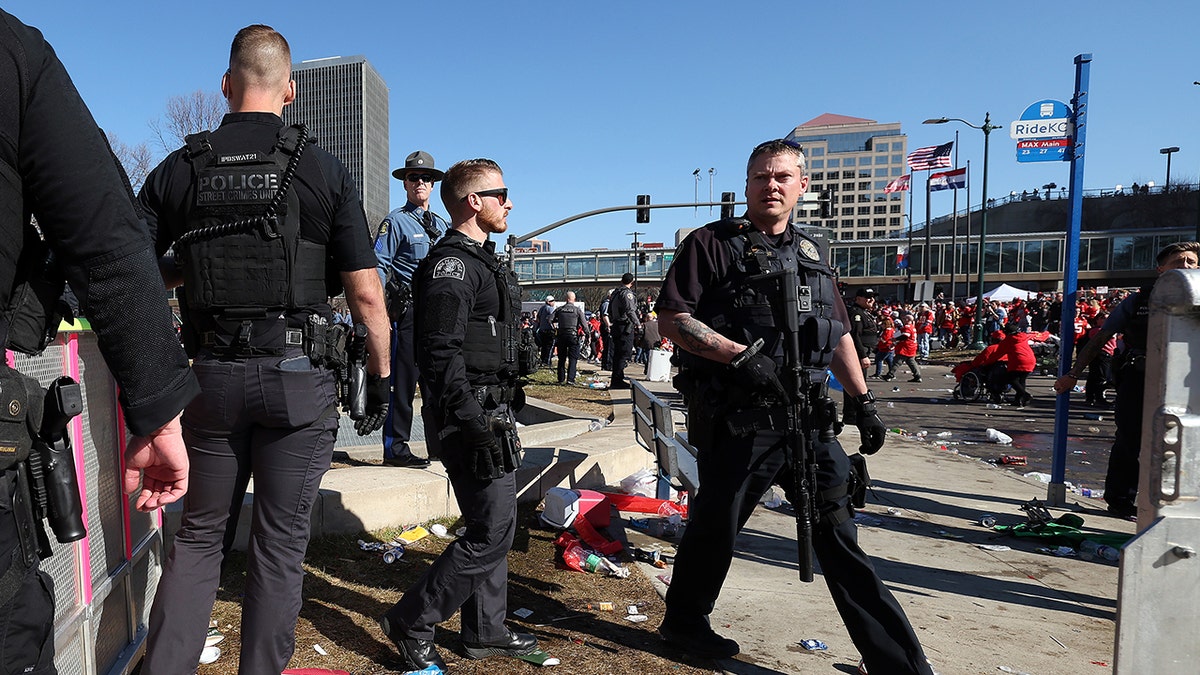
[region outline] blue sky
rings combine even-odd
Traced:
[[[1180,146],[1172,161],[1172,182],[1200,180],[1200,134],[1194,121],[1200,108],[1200,62],[1193,34],[1200,12],[1191,2],[990,3],[808,2],[474,2],[228,2],[206,5],[170,2],[9,0],[3,8],[42,30],[61,56],[99,123],[128,143],[154,139],[147,123],[161,115],[168,97],[202,88],[217,91],[234,32],[250,23],[270,23],[289,39],[296,60],[362,53],[390,86],[391,166],[417,148],[429,150],[443,168],[458,159],[487,156],[503,165],[514,203],[509,232],[523,234],[575,213],[634,202],[635,195],[647,192],[655,203],[692,202],[697,187],[691,172],[701,168],[700,199],[709,194],[708,169],[714,168],[713,193],[743,190],[745,158],[751,148],[825,112],[902,123],[911,148],[947,142],[960,127],[960,164],[971,158],[975,177],[982,162],[983,134],[960,125],[924,126],[922,119],[959,116],[980,125],[986,111],[1005,128],[991,134],[990,196],[1068,181],[1068,163],[1018,164],[1007,127],[1029,103],[1045,98],[1071,99],[1076,53],[1093,54],[1085,184],[1089,189],[1165,180],[1164,146]],[[709,221],[708,208],[654,211],[650,225],[636,225],[631,211],[577,221],[546,235],[556,250],[627,246],[634,229],[647,233],[640,240],[672,243],[675,230]],[[949,191],[933,195],[934,215],[951,210]],[[392,181],[392,206],[404,204],[403,189]],[[972,203],[979,203],[978,181],[973,182]]]

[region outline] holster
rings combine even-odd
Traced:
[[[849,456],[851,468],[849,475],[849,493],[851,506],[857,509],[861,509],[865,507],[867,489],[871,486],[871,480],[868,472],[866,458],[860,453],[855,453]]]

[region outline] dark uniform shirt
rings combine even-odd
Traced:
[[[639,327],[638,311],[636,298],[630,288],[621,285],[613,292],[608,309],[608,314],[613,325],[623,330],[629,330]]]
[[[331,291],[337,290],[337,273],[374,268],[377,263],[357,188],[349,174],[335,157],[311,142],[304,151],[291,187],[300,199],[300,238],[326,246],[326,278]],[[185,148],[171,154],[147,178],[140,197],[152,235],[156,237],[156,249],[160,257],[188,226],[188,210],[193,207],[193,171]],[[276,142],[278,131],[283,125],[281,118],[271,113],[250,112],[227,114],[211,138],[222,147],[237,148],[266,154]],[[327,304],[307,308],[329,318],[332,311]],[[301,325],[301,318],[288,321],[294,326]]]
[[[474,394],[475,386],[497,384],[506,380],[495,363],[501,357],[463,348],[469,325],[487,323],[499,338],[504,328],[501,300],[497,285],[496,269],[483,262],[481,255],[494,259],[494,241],[477,242],[451,228],[418,267],[417,320],[417,359],[422,378],[423,394],[435,408],[448,417],[452,415],[462,420],[474,418],[484,411]],[[476,249],[470,254],[460,246]]]
[[[0,298],[6,306],[23,238],[31,235],[27,215],[34,214],[96,334],[106,362],[120,385],[120,399],[132,432],[143,435],[164,426],[199,390],[174,331],[165,293],[146,230],[135,213],[127,181],[60,61],[40,33],[0,10]]]
[[[559,341],[570,341],[576,339],[578,335],[578,331],[581,321],[581,314],[576,305],[570,302],[568,302],[554,312],[554,321],[557,325],[557,337]]]
[[[874,313],[868,308],[859,307],[855,302],[847,308],[850,321],[849,331],[860,359],[869,357],[874,351],[878,343],[880,331]]]

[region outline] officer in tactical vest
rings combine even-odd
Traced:
[[[876,291],[871,288],[863,288],[856,292],[853,304],[847,308],[849,319],[849,333],[852,339],[857,356],[865,373],[871,364],[870,358],[874,353],[879,341],[880,332],[875,311]],[[843,421],[848,424],[854,424],[855,420],[852,415],[855,409],[849,393],[844,393]]]
[[[566,302],[554,312],[554,322],[556,326],[556,336],[555,341],[558,354],[557,380],[559,384],[575,385],[577,365],[580,352],[580,341],[579,328],[584,320],[583,314],[575,304],[576,296],[573,291],[568,291],[565,298]]]
[[[847,488],[851,462],[835,438],[837,409],[826,393],[824,370],[830,368],[857,404],[863,452],[870,454],[882,447],[885,434],[847,328],[847,313],[817,243],[788,220],[808,181],[803,153],[792,142],[777,140],[760,144],[750,155],[747,170],[745,218],[721,220],[694,231],[683,241],[665,278],[657,306],[661,332],[676,343],[681,369],[676,385],[689,401],[689,440],[697,447],[700,489],[691,501],[690,520],[679,546],[660,633],[669,644],[694,655],[725,659],[739,652],[737,643],[715,633],[708,622],[731,562],[735,536],[777,476],[797,491],[798,477],[781,476],[792,424],[791,397],[780,378],[807,384],[806,398],[816,402],[802,426],[821,430],[820,441],[810,445],[816,475],[815,498],[812,547],[852,639],[871,673],[930,673],[923,651],[904,613],[857,544]],[[799,316],[786,315],[790,306]]]
[[[310,513],[322,476],[329,468],[339,421],[334,372],[345,367],[345,325],[334,324],[328,298],[344,291],[353,319],[367,326],[366,411],[355,425],[360,434],[379,429],[386,414],[389,368],[387,315],[367,225],[356,187],[342,163],[308,139],[304,127],[284,127],[281,110],[296,97],[288,42],[269,26],[253,25],[240,30],[231,44],[229,67],[220,84],[231,110],[217,130],[188,136],[185,147],[169,155],[149,176],[139,197],[161,256],[173,247],[174,257],[161,262],[169,285],[182,284],[183,337],[203,392],[185,411],[182,424],[191,459],[193,486],[152,607],[144,673],[177,675],[196,669],[218,585],[225,529],[235,525],[249,477],[254,476],[255,492],[241,630],[240,673],[280,673],[294,652],[294,627],[301,606],[302,562],[309,537]]]
[[[135,507],[146,512],[179,499],[188,488],[188,465],[178,415],[200,390],[177,340],[150,241],[135,211],[127,179],[55,52],[40,33],[0,9],[0,346],[26,354],[38,354],[53,338],[62,316],[56,312],[67,279],[86,312],[108,367],[119,384],[124,420],[135,436],[127,440],[124,490],[139,493]],[[45,392],[38,382],[0,363],[0,582],[0,672],[54,674],[54,588],[50,576],[39,570],[40,560],[51,553],[32,489],[35,439],[51,411],[43,405]]]
[[[630,386],[624,372],[626,366],[633,353],[636,334],[641,327],[640,315],[638,311],[637,301],[632,289],[634,278],[631,273],[624,273],[621,279],[621,284],[613,291],[608,309],[608,315],[611,321],[612,349],[612,374],[610,388],[614,390],[628,389]]]
[[[493,160],[477,159],[458,162],[447,171],[440,191],[453,226],[421,263],[416,277],[417,350],[422,392],[428,398],[423,416],[431,452],[443,462],[466,526],[466,534],[453,541],[424,574],[380,620],[384,632],[398,648],[405,670],[420,670],[432,665],[447,669],[434,645],[435,626],[461,609],[461,637],[466,656],[475,659],[498,655],[517,656],[532,653],[538,647],[535,636],[511,632],[504,624],[507,613],[507,557],[516,531],[516,470],[522,460],[514,413],[524,403],[518,379],[535,367],[536,357],[531,351],[519,358],[521,293],[515,273],[497,259],[490,235],[507,231],[507,215],[512,207],[500,168]]]
[[[1123,334],[1124,349],[1114,360],[1114,378],[1116,382],[1116,397],[1114,407],[1115,434],[1106,475],[1104,498],[1108,505],[1107,510],[1116,517],[1129,518],[1137,515],[1136,499],[1139,477],[1139,459],[1142,435],[1146,353],[1150,294],[1153,288],[1152,284],[1127,297],[1114,308],[1095,336],[1091,337],[1068,372],[1055,381],[1054,390],[1060,395],[1072,390],[1085,370],[1102,352],[1104,346],[1114,335]],[[1157,275],[1173,269],[1197,269],[1200,243],[1193,241],[1173,243],[1163,248],[1156,257]]]

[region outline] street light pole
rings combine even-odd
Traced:
[[[985,260],[987,221],[989,208],[988,199],[989,143],[991,131],[1002,128],[1000,125],[993,125],[990,120],[990,112],[987,112],[982,126],[972,124],[960,118],[938,118],[925,120],[923,124],[942,124],[953,121],[962,123],[970,127],[984,131],[984,159],[982,189],[982,200],[978,263],[977,298],[974,319],[974,341],[971,345],[972,349],[983,349],[986,345],[983,336],[982,312],[985,277]]]
[[[631,247],[634,252],[632,261],[633,273],[633,288],[636,289],[637,285],[638,269],[639,265],[638,260],[638,256],[640,251],[638,239],[638,236],[646,234],[643,232],[633,231],[625,236],[633,236],[633,242]]]
[[[1163,148],[1160,149],[1160,154],[1165,154],[1167,158],[1166,167],[1166,181],[1163,190],[1165,192],[1170,192],[1171,159],[1171,155],[1181,149],[1175,145],[1171,147]]]
[[[697,206],[694,206],[694,216],[698,214],[698,186],[701,179],[700,176],[700,169],[696,168],[693,172],[694,182],[694,202]]]
[[[715,168],[710,167],[708,170],[709,180],[709,203],[713,202],[713,179],[716,172]],[[712,213],[712,207],[710,204],[710,216]]]

